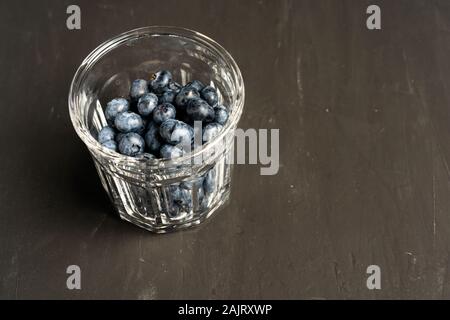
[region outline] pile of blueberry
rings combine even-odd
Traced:
[[[108,125],[100,130],[98,140],[103,146],[127,156],[149,159],[160,158],[174,158],[182,156],[193,147],[194,136],[193,121],[202,121],[202,142],[206,143],[212,139],[220,132],[227,121],[229,113],[228,108],[223,105],[219,104],[218,94],[215,88],[211,86],[206,86],[199,81],[195,80],[183,86],[174,81],[169,71],[163,70],[153,74],[150,80],[137,79],[132,82],[128,99],[122,98],[116,98],[108,102],[105,111],[105,115]]]
[[[194,142],[194,132],[193,125],[195,121],[200,121],[202,125],[202,142],[205,143],[213,139],[223,128],[228,119],[229,112],[227,107],[219,103],[218,93],[214,87],[206,86],[199,81],[195,80],[183,86],[174,81],[169,71],[163,70],[152,75],[150,80],[137,79],[132,82],[128,99],[116,98],[108,102],[104,112],[108,125],[99,131],[98,140],[103,146],[127,156],[148,159],[163,158],[170,159],[179,157],[192,150]],[[215,168],[212,168],[201,177],[170,185],[168,189],[168,214],[172,217],[177,217],[182,212],[189,212],[193,207],[193,189],[196,190],[197,200],[201,207],[205,207],[206,195],[211,194],[215,188]]]

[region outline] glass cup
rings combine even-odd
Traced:
[[[243,109],[245,91],[241,73],[236,63],[228,52],[213,40],[197,32],[181,28],[153,26],[128,31],[109,40],[97,47],[83,62],[77,71],[72,82],[68,100],[71,119],[76,132],[88,148],[104,188],[121,218],[153,232],[161,233],[184,228],[199,224],[209,217],[229,199],[231,181],[234,133]],[[95,138],[102,127],[107,125],[103,111],[107,102],[116,97],[127,97],[131,83],[135,79],[149,79],[151,74],[162,69],[171,71],[175,80],[183,85],[196,79],[217,89],[220,103],[229,107],[229,118],[220,134],[211,141],[176,159],[146,159],[129,157],[110,150],[99,144]]]

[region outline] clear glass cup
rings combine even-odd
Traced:
[[[229,160],[233,155],[234,132],[243,110],[245,90],[241,73],[237,65],[229,53],[215,41],[197,32],[181,28],[153,26],[128,31],[109,40],[97,47],[83,62],[77,71],[72,82],[69,95],[69,107],[71,119],[76,132],[86,145],[92,157],[104,188],[121,218],[148,230],[159,233],[180,229],[199,224],[210,216],[229,199],[232,167]],[[110,150],[100,145],[95,138],[101,128],[106,125],[103,109],[107,102],[116,97],[127,97],[131,82],[137,78],[149,79],[151,74],[162,69],[171,70],[175,80],[183,84],[196,79],[213,86],[218,90],[220,102],[229,107],[230,116],[228,121],[221,132],[215,139],[180,158],[147,160],[125,156]]]

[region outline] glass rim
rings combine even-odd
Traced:
[[[232,129],[236,128],[238,122],[242,113],[245,97],[245,92],[244,83],[240,69],[230,53],[214,40],[198,32],[185,28],[170,26],[148,26],[130,30],[115,36],[107,40],[95,48],[83,61],[76,71],[71,83],[68,99],[69,111],[72,124],[77,134],[90,150],[94,149],[103,157],[114,161],[118,163],[123,163],[129,166],[134,164],[138,165],[144,163],[156,168],[165,167],[169,167],[183,163],[195,157],[198,157],[216,147]],[[104,56],[116,48],[132,41],[148,37],[158,37],[160,36],[179,37],[186,38],[208,49],[213,51],[223,59],[231,70],[236,90],[232,97],[231,105],[229,106],[230,114],[229,119],[220,134],[211,141],[180,157],[172,159],[147,159],[130,157],[111,150],[103,146],[94,138],[85,124],[76,113],[76,109],[80,107],[76,97],[83,82],[92,67]]]

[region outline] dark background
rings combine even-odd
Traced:
[[[261,1],[15,1],[0,2],[0,28],[3,36],[0,55],[0,298],[15,299],[38,298],[86,299],[241,298],[307,299],[384,298],[449,298],[450,191],[449,178],[450,140],[450,5],[449,1]],[[229,50],[241,68],[246,86],[246,102],[240,128],[280,128],[280,170],[277,176],[259,176],[259,165],[235,166],[231,203],[205,225],[189,231],[155,236],[115,217],[85,147],[76,135],[69,120],[67,97],[71,78],[84,57],[101,42],[125,30],[148,25],[173,25],[191,28],[212,37]],[[366,7],[372,3],[381,6],[382,30],[372,32],[366,28]],[[66,290],[66,268],[73,263],[82,269],[82,291]],[[366,268],[373,263],[381,267],[382,289],[371,291],[366,288]],[[82,14],[81,31],[69,31],[66,26],[68,4],[79,4]]]

